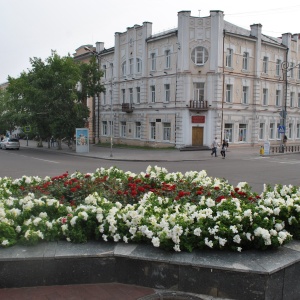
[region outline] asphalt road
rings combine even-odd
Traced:
[[[42,177],[59,175],[67,171],[71,173],[77,170],[84,173],[89,172],[93,172],[99,167],[106,167],[115,166],[125,171],[129,170],[136,173],[146,170],[148,165],[157,165],[165,168],[170,172],[184,172],[192,170],[197,171],[206,170],[209,176],[222,178],[226,178],[230,184],[236,185],[239,182],[244,181],[248,182],[254,191],[258,193],[262,192],[264,183],[273,185],[276,184],[287,184],[300,185],[300,154],[291,154],[279,156],[267,157],[240,155],[232,156],[229,152],[225,160],[218,158],[211,157],[208,152],[197,161],[157,162],[153,161],[149,162],[145,161],[115,161],[64,154],[58,151],[51,152],[40,149],[28,148],[21,148],[21,150],[0,150],[0,177],[5,177],[19,178],[25,175],[38,176]]]

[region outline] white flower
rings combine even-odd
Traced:
[[[237,247],[237,251],[240,252],[242,251],[242,248],[241,247]]]
[[[222,246],[224,246],[226,244],[227,240],[228,239],[224,239],[219,237],[218,240],[219,240],[219,244]]]
[[[4,246],[8,245],[9,243],[9,241],[7,240],[3,240],[1,244]]]
[[[74,216],[71,220],[70,222],[71,226],[75,226],[76,222],[78,218],[78,216]]]
[[[235,225],[231,225],[230,228],[230,230],[234,233],[238,233],[238,230],[236,226]]]
[[[201,235],[202,230],[200,228],[196,228],[195,230],[194,228],[194,235],[199,236]]]
[[[209,241],[207,237],[205,239],[205,243],[208,247],[213,248],[213,243],[210,239]]]
[[[241,241],[241,239],[239,235],[235,235],[233,238],[233,242],[238,243],[238,245]]]
[[[159,247],[160,245],[160,241],[158,237],[153,237],[151,241],[154,247]]]
[[[103,234],[102,236],[103,240],[107,242],[108,240],[107,239],[107,235]]]
[[[210,207],[216,206],[215,205],[215,201],[213,199],[209,198],[207,198],[206,203],[207,206]]]
[[[78,216],[83,218],[85,221],[88,219],[88,215],[84,210],[83,212],[79,212],[78,215]]]
[[[19,226],[16,227],[16,232],[19,233],[21,232],[21,227]]]
[[[46,212],[41,212],[39,215],[40,218],[47,218],[47,216],[48,216]]]
[[[33,220],[33,224],[36,226],[38,226],[39,223],[42,219],[38,217]]]
[[[180,252],[181,251],[180,248],[179,244],[176,244],[176,246],[175,244],[173,248],[176,252]]]

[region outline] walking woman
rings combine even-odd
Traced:
[[[227,144],[225,140],[225,138],[222,143],[221,149],[220,153],[221,153],[223,159],[225,159],[226,154],[226,150]]]

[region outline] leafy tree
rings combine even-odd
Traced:
[[[23,72],[19,78],[15,79],[11,77],[8,78],[9,84],[7,90],[9,94],[7,105],[10,116],[14,123],[20,126],[30,125],[35,129],[39,139],[38,145],[42,147],[42,140],[47,139],[49,141],[51,136],[57,139],[60,150],[62,138],[73,138],[76,127],[84,127],[85,121],[89,115],[89,111],[86,105],[86,97],[94,95],[104,90],[103,86],[99,84],[102,74],[99,70],[94,57],[89,64],[75,62],[73,58],[69,56],[61,57],[53,50],[51,56],[44,61],[39,58],[30,59],[32,69],[27,72]],[[80,91],[76,88],[80,81],[82,89]]]

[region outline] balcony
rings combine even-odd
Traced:
[[[189,110],[196,111],[207,111],[209,109],[208,102],[206,101],[200,100],[202,101],[198,100],[190,100],[190,103]]]
[[[134,108],[132,103],[122,103],[122,112],[131,113],[133,112],[133,108]]]

